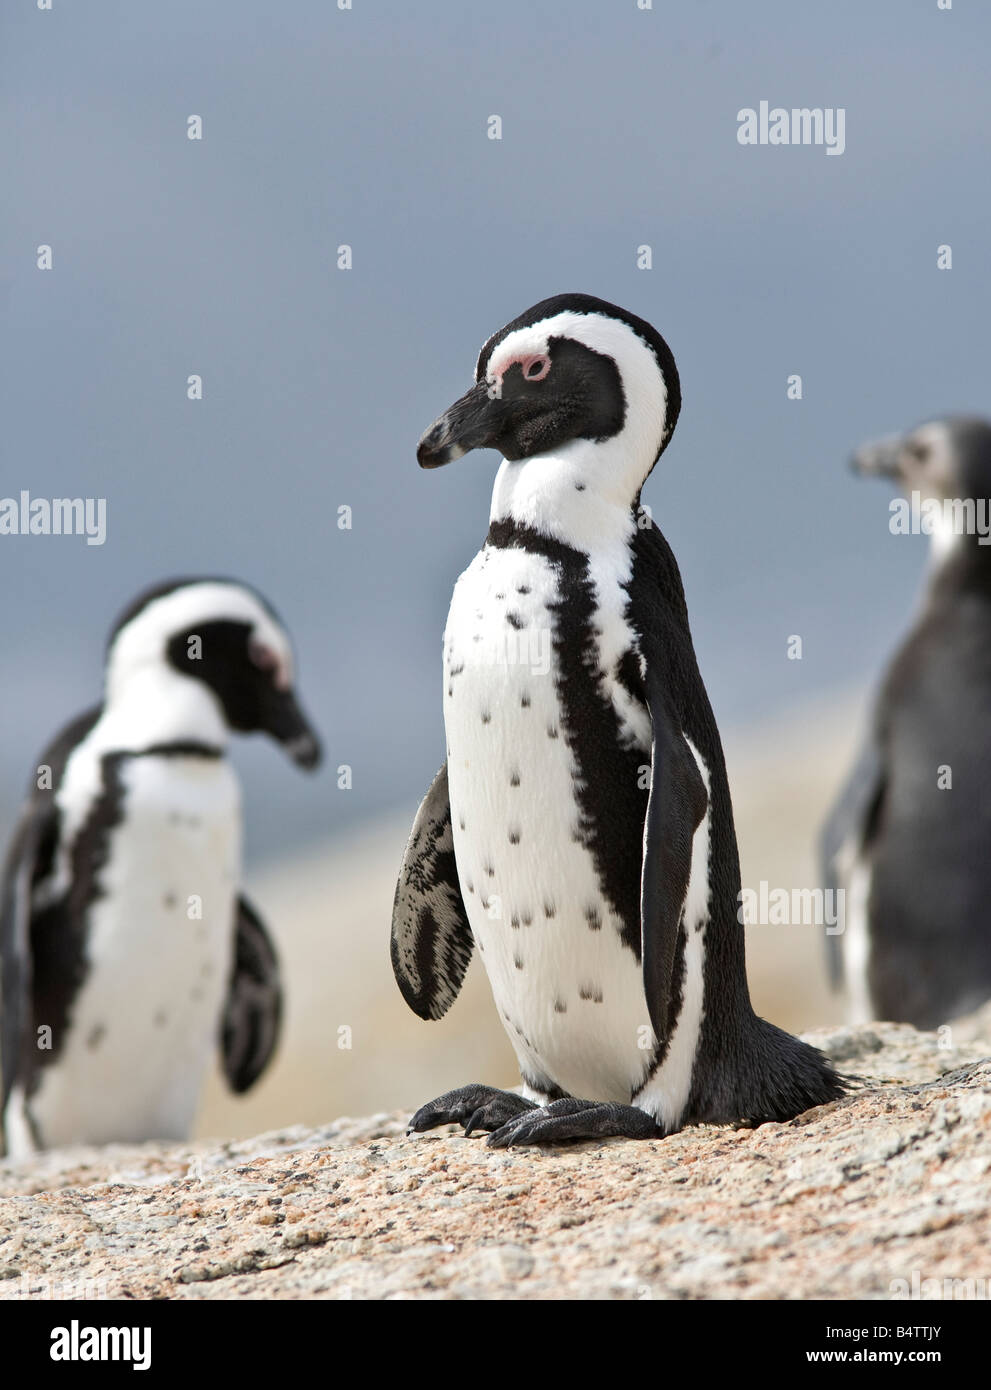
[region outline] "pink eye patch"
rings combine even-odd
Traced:
[[[255,639],[250,639],[248,651],[251,662],[262,671],[271,672],[274,686],[281,690],[289,688],[290,682],[287,672],[279,655],[265,644]]]
[[[551,360],[547,354],[527,354],[507,359],[495,372],[495,378],[500,384],[505,373],[514,365],[519,365],[524,379],[529,382],[539,382],[546,378],[551,368]]]

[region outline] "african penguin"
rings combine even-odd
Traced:
[[[424,1019],[441,1017],[457,995],[476,942],[521,1070],[523,1097],[476,1084],[444,1095],[416,1112],[409,1128],[418,1131],[451,1122],[486,1131],[493,1147],[600,1136],[659,1137],[688,1123],[781,1120],[841,1095],[842,1083],[819,1052],[755,1016],[749,1000],[738,911],[740,879],[732,812],[720,740],[696,663],[678,566],[663,536],[640,505],[640,490],[670,438],[681,406],[674,356],[653,326],[590,295],[568,294],[544,300],[502,328],[481,348],[474,385],[419,440],[418,463],[434,469],[477,447],[501,451],[485,545],[455,587],[444,639],[444,708],[448,757],[417,813],[397,886],[392,929],[392,964],[405,1001]]]
[[[991,853],[991,548],[987,518],[991,505],[991,423],[978,418],[948,418],[860,449],[852,460],[856,472],[894,478],[915,502],[918,529],[931,531],[931,563],[920,612],[883,678],[866,739],[854,770],[822,834],[822,854],[826,882],[845,891],[844,932],[829,938],[831,976],[836,987],[845,981],[851,1018],[900,1020],[928,1030],[972,1010],[991,996]]]
[[[43,755],[5,864],[0,901],[0,1059],[2,1063],[2,1133],[10,1156],[75,1143],[184,1138],[190,1131],[204,1074],[219,1047],[228,1084],[237,1092],[247,1090],[264,1070],[275,1047],[282,1010],[277,960],[261,920],[240,893],[241,817],[239,783],[225,755],[231,732],[267,731],[302,768],[316,767],[321,749],[293,693],[293,662],[288,633],[267,603],[246,585],[225,579],[185,579],[144,592],[122,615],[109,637],[103,703],[66,726]]]

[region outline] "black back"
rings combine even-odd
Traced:
[[[932,1028],[972,1009],[991,996],[991,930],[988,905],[991,900],[991,674],[991,556],[975,545],[960,547],[937,574],[921,618],[890,666],[876,706],[874,735],[884,766],[884,783],[866,847],[872,868],[869,910],[872,953],[868,983],[877,1014]],[[953,786],[939,787],[940,768],[949,768]]]

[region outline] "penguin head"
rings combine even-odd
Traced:
[[[850,460],[854,472],[874,477],[893,478],[914,504],[919,500],[921,518],[927,518],[923,529],[931,535],[930,557],[938,572],[952,555],[977,553],[966,540],[977,538],[982,548],[987,548],[988,538],[980,529],[988,523],[978,520],[977,505],[991,498],[991,423],[975,416],[953,416],[938,420],[930,420],[905,434],[895,435],[862,446]]]
[[[991,494],[991,422],[978,417],[958,416],[925,422],[907,433],[890,436],[863,446],[855,452],[851,460],[852,469],[862,475],[887,477],[896,480],[906,493],[918,492],[923,499],[988,498]]]
[[[673,355],[661,335],[650,324],[618,307],[586,294],[565,294],[541,301],[491,336],[481,350],[475,371],[476,384],[441,416],[420,438],[416,457],[423,468],[437,468],[477,448],[496,448],[503,456],[503,503],[533,513],[519,518],[539,525],[541,508],[570,489],[630,508],[672,434],[681,405],[680,383]]]
[[[133,737],[154,742],[185,738],[223,744],[229,732],[265,732],[277,741],[298,765],[309,770],[318,765],[322,752],[316,735],[300,708],[293,689],[293,657],[289,636],[271,606],[249,586],[233,580],[207,578],[172,581],[143,592],[130,604],[112,629],[107,649],[105,710],[122,716]]]

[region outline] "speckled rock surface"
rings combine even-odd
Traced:
[[[407,1140],[404,1114],[338,1121],[319,1129],[291,1129],[231,1144],[125,1146],[51,1153],[26,1166],[0,1162],[0,1299],[50,1297],[167,1298],[889,1298],[912,1279],[991,1279],[991,1063],[986,1038],[942,1039],[901,1026],[878,1024],[811,1035],[845,1069],[868,1079],[851,1097],[785,1123],[749,1130],[694,1128],[660,1142],[599,1141],[555,1150],[493,1151],[450,1130]]]

